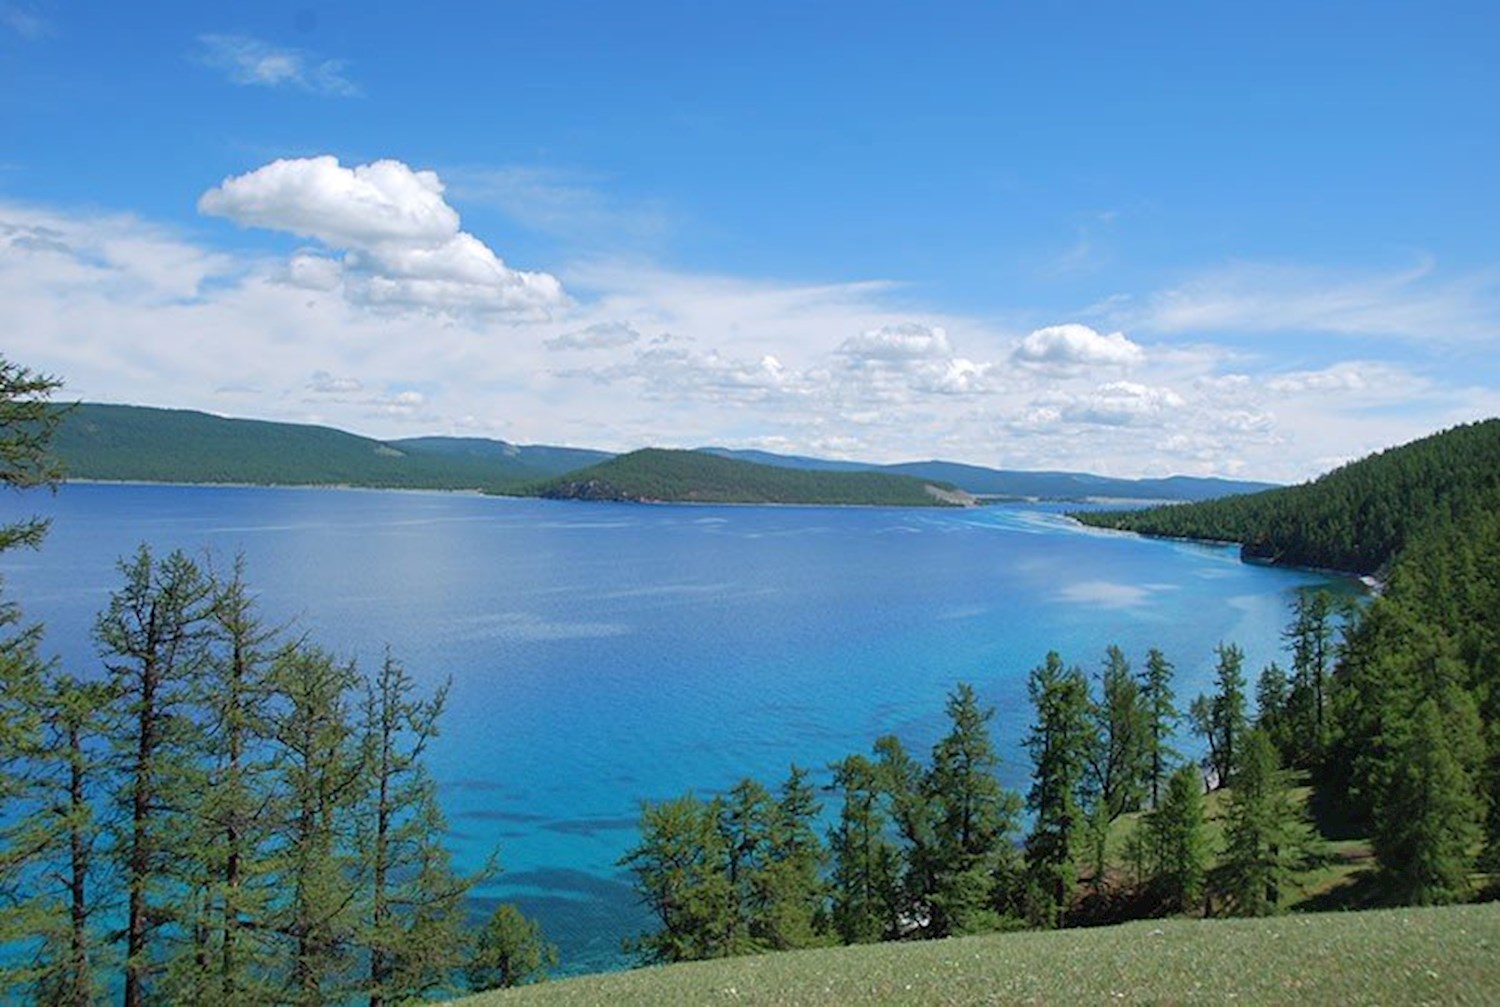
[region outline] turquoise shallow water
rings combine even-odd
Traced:
[[[0,520],[39,511],[55,522],[43,550],[3,557],[7,594],[47,626],[47,648],[80,672],[97,666],[89,626],[119,578],[113,565],[144,541],[158,549],[212,550],[220,564],[242,551],[263,611],[273,621],[293,620],[323,644],[373,669],[387,644],[421,682],[453,681],[442,737],[430,753],[460,861],[475,865],[497,846],[504,873],[479,893],[480,906],[511,899],[542,920],[570,972],[620,966],[619,940],[646,924],[615,862],[631,843],[640,800],[726,789],[744,775],[778,783],[792,761],[818,769],[892,731],[922,751],[943,731],[943,698],[958,680],[969,681],[997,712],[994,728],[1008,786],[1025,788],[1026,673],[1052,648],[1092,671],[1113,642],[1139,663],[1154,644],[1176,662],[1181,703],[1208,686],[1216,642],[1239,642],[1251,676],[1276,657],[1291,591],[1324,577],[1240,564],[1235,550],[1081,530],[1049,506],[1004,506],[965,511],[779,507],[645,506],[511,500],[452,494],[216,487],[70,485],[55,495],[0,499]]]

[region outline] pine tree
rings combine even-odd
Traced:
[[[1104,670],[1100,673],[1100,700],[1090,705],[1097,743],[1089,751],[1088,773],[1090,786],[1111,822],[1122,814],[1139,809],[1151,770],[1150,713],[1128,661],[1119,647],[1112,645],[1108,648]]]
[[[476,935],[472,954],[465,968],[465,975],[470,989],[477,992],[512,987],[545,980],[550,969],[556,967],[558,960],[557,948],[548,942],[539,924],[523,915],[514,904],[505,903],[498,906]]]
[[[1184,765],[1170,776],[1162,803],[1146,817],[1145,826],[1155,864],[1153,883],[1169,909],[1181,912],[1196,904],[1202,895],[1209,854],[1201,776],[1196,766]]]
[[[1206,736],[1210,746],[1210,756],[1218,786],[1231,785],[1237,765],[1237,747],[1247,725],[1245,691],[1246,685],[1243,669],[1243,652],[1234,644],[1221,644],[1215,649],[1218,657],[1215,673],[1217,691],[1210,697],[1199,697],[1192,705],[1191,713],[1196,731]]]
[[[933,921],[933,901],[937,893],[940,858],[937,849],[937,811],[927,786],[927,771],[905,748],[896,736],[888,735],[877,739],[873,748],[889,815],[904,845],[900,902],[897,913],[897,936],[927,936]]]
[[[171,921],[181,922],[188,911],[178,900],[180,870],[193,866],[178,856],[176,845],[193,827],[187,810],[204,786],[199,758],[203,743],[191,704],[207,658],[213,585],[185,555],[176,551],[158,562],[144,544],[133,559],[119,564],[125,580],[95,624],[95,633],[117,701],[117,722],[110,727],[120,771],[114,792],[120,823],[114,843],[126,896],[123,1007],[144,1007],[152,978],[168,955],[156,939]]]
[[[1032,670],[1027,687],[1037,718],[1025,743],[1034,765],[1033,782],[1027,797],[1027,807],[1035,814],[1033,829],[1026,842],[1026,863],[1034,896],[1029,912],[1036,924],[1052,928],[1060,924],[1068,905],[1076,876],[1075,849],[1084,818],[1079,800],[1089,747],[1093,742],[1087,682],[1079,668],[1065,668],[1059,655],[1050,651],[1044,664]]]
[[[1283,891],[1296,870],[1307,864],[1313,847],[1312,834],[1291,803],[1286,773],[1281,769],[1273,746],[1262,731],[1252,730],[1243,735],[1240,761],[1231,794],[1225,838],[1226,846],[1217,885],[1233,915],[1262,916],[1279,911]]]
[[[662,963],[720,957],[730,954],[732,900],[723,835],[719,827],[722,806],[720,801],[705,802],[689,794],[676,799],[643,805],[640,826],[640,842],[620,859],[619,864],[634,873],[636,890],[657,919],[659,929],[626,942],[626,950],[639,953],[647,962]]]
[[[1020,799],[1002,788],[995,774],[999,763],[987,727],[995,711],[980,708],[971,686],[962,682],[947,700],[947,714],[952,725],[950,732],[935,745],[926,785],[929,805],[934,809],[934,846],[936,877],[932,898],[932,935],[945,936],[993,929],[999,922],[994,910],[996,880],[1009,865],[1010,842],[1020,810]]]
[[[1151,648],[1148,652],[1146,667],[1141,683],[1141,697],[1147,717],[1146,754],[1151,808],[1158,807],[1160,800],[1160,789],[1170,773],[1170,764],[1177,756],[1169,741],[1181,716],[1174,704],[1175,695],[1171,684],[1174,668],[1159,649]]]
[[[821,874],[828,855],[814,827],[821,810],[806,770],[793,765],[770,808],[765,865],[758,882],[757,913],[752,919],[751,933],[756,945],[779,951],[826,943],[827,917],[827,887]]]
[[[41,487],[54,488],[62,476],[60,465],[51,452],[52,438],[66,411],[50,402],[62,383],[55,378],[13,363],[0,354],[0,485],[19,490]],[[32,517],[0,525],[0,553],[18,547],[37,547],[49,528],[46,520]]]
[[[1150,771],[1149,751],[1150,715],[1128,661],[1120,647],[1112,645],[1107,650],[1105,664],[1099,678],[1099,697],[1089,705],[1094,734],[1088,753],[1084,788],[1087,795],[1087,833],[1090,857],[1090,875],[1095,892],[1101,891],[1105,878],[1108,835],[1112,824],[1123,813],[1138,810],[1145,795]]]
[[[243,558],[237,558],[226,579],[213,578],[213,596],[209,611],[212,652],[204,664],[195,699],[203,725],[202,767],[205,785],[189,811],[192,829],[184,848],[194,872],[188,884],[193,908],[190,945],[170,963],[163,995],[179,1004],[273,1004],[278,991],[269,978],[274,972],[277,951],[272,930],[267,925],[274,901],[273,726],[276,696],[272,673],[277,654],[287,649],[259,620],[245,579]]]
[[[43,745],[35,757],[34,788],[40,828],[34,835],[44,868],[33,878],[43,911],[37,918],[35,936],[41,938],[32,993],[36,1003],[64,1007],[86,1007],[100,997],[100,951],[95,918],[100,907],[95,855],[101,828],[91,801],[101,782],[106,714],[112,698],[106,685],[56,673],[49,675],[42,708],[44,721]]]
[[[39,656],[40,626],[26,626],[16,604],[0,597],[0,948],[33,936],[46,909],[36,893],[35,878],[48,845],[44,838],[52,829],[36,816],[45,816],[45,800],[39,809],[31,777],[34,756],[45,754],[43,709],[47,702],[47,662]],[[61,383],[50,376],[39,374],[0,356],[0,486],[17,490],[56,486],[61,470],[50,451],[52,436],[65,411],[50,402]],[[19,547],[38,548],[47,531],[48,521],[35,517],[0,523],[0,554]],[[0,956],[0,995],[31,982],[35,974],[14,955]]]
[[[1286,674],[1277,663],[1273,662],[1262,670],[1256,685],[1256,709],[1255,726],[1266,733],[1284,764],[1296,764],[1303,753],[1304,742],[1296,737],[1289,696],[1289,681]]]
[[[357,925],[357,860],[353,851],[353,821],[368,766],[350,702],[359,681],[355,668],[308,644],[276,655],[271,677],[281,708],[271,727],[276,753],[275,846],[278,852],[274,882],[281,894],[270,923],[282,944],[279,1003],[309,1007],[346,999],[354,990],[352,945]]]
[[[1299,742],[1296,764],[1311,765],[1321,757],[1327,742],[1327,684],[1335,653],[1335,606],[1332,596],[1325,590],[1301,590],[1293,604],[1293,619],[1283,636],[1291,645],[1293,660],[1288,696],[1288,708],[1291,721],[1290,735]]]
[[[1448,716],[1434,697],[1422,701],[1393,744],[1388,776],[1377,811],[1373,843],[1380,869],[1401,903],[1426,904],[1456,901],[1468,892],[1474,850],[1480,839],[1483,806],[1476,793],[1471,776],[1454,750],[1455,738],[1472,738],[1478,729],[1478,717],[1468,696],[1456,691],[1448,696]]]
[[[862,755],[852,755],[833,766],[833,786],[843,795],[839,819],[828,835],[832,862],[832,924],[845,944],[872,943],[895,935],[899,924],[900,853],[887,836],[888,819],[882,805],[883,781],[879,766]]]
[[[446,696],[446,684],[427,700],[415,696],[416,684],[404,667],[387,652],[378,675],[368,683],[361,727],[368,776],[357,812],[360,861],[367,904],[361,938],[369,957],[367,988],[371,1007],[382,1007],[387,1001],[403,1002],[445,985],[462,963],[462,898],[476,879],[462,879],[452,871],[440,842],[445,828],[423,757],[436,732]]]

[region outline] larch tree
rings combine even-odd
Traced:
[[[730,953],[731,912],[732,896],[727,869],[723,835],[719,825],[721,801],[705,802],[690,794],[671,800],[646,803],[642,808],[639,843],[622,857],[619,864],[635,875],[635,888],[656,919],[659,929],[627,941],[627,950],[640,954],[648,963],[663,963],[721,957]]]
[[[403,1002],[448,985],[462,964],[462,899],[476,879],[463,879],[452,870],[441,842],[445,827],[423,756],[436,734],[448,687],[446,683],[425,699],[418,695],[416,682],[388,651],[377,674],[367,685],[360,729],[368,774],[356,815],[360,865],[367,889],[360,942],[368,953],[367,991],[371,1007]]]
[[[547,941],[539,923],[526,917],[515,904],[503,903],[496,908],[475,935],[472,955],[465,967],[465,975],[469,988],[474,991],[508,988],[545,980],[549,971],[558,964],[557,948]]]
[[[355,668],[310,645],[303,645],[277,655],[271,674],[281,709],[272,726],[275,759],[274,845],[278,852],[274,882],[280,893],[270,924],[281,946],[278,1003],[307,1007],[345,1000],[361,986],[353,974],[355,959],[353,946],[358,923],[359,865],[354,853],[354,820],[368,768],[351,700],[359,681]]]
[[[1313,848],[1312,832],[1292,803],[1287,773],[1281,768],[1275,748],[1263,732],[1251,729],[1242,736],[1242,749],[1228,807],[1224,854],[1218,870],[1218,890],[1233,915],[1264,916],[1280,910],[1282,893],[1296,871],[1306,866]]]
[[[758,884],[757,913],[752,919],[751,932],[757,944],[777,951],[826,944],[828,887],[822,876],[828,855],[814,826],[822,810],[805,769],[793,765],[770,807],[765,864]]]
[[[1170,773],[1171,764],[1178,754],[1172,748],[1170,742],[1181,716],[1175,705],[1175,695],[1172,685],[1174,666],[1158,648],[1150,648],[1140,684],[1142,701],[1147,715],[1146,754],[1148,766],[1149,796],[1151,807],[1157,807],[1160,801],[1160,789]]]
[[[1443,705],[1435,698],[1424,699],[1394,738],[1384,788],[1376,811],[1373,844],[1382,875],[1401,903],[1424,905],[1456,901],[1468,893],[1474,852],[1482,836],[1483,805],[1461,755],[1455,753],[1455,739],[1473,739],[1479,731],[1479,719],[1469,696],[1455,690]]]
[[[980,707],[972,686],[961,682],[948,698],[946,710],[951,726],[949,733],[935,744],[926,784],[929,805],[934,809],[935,884],[931,902],[933,913],[931,929],[934,936],[947,936],[993,929],[998,923],[995,891],[998,879],[1011,873],[1011,840],[1021,808],[1020,798],[1002,787],[996,775],[999,763],[988,728],[995,710]]]
[[[115,720],[109,731],[115,750],[116,778],[113,790],[117,822],[114,849],[126,898],[124,925],[125,953],[122,1002],[125,1007],[141,1007],[147,1002],[151,981],[171,954],[157,938],[161,934],[179,938],[185,914],[179,873],[192,865],[177,854],[181,837],[191,834],[194,823],[188,811],[204,788],[201,763],[202,735],[192,703],[208,657],[213,586],[190,558],[177,551],[158,561],[144,544],[132,559],[119,563],[125,583],[111,595],[108,606],[96,622],[95,635],[116,701]]]
[[[39,835],[49,831],[39,819],[31,777],[33,758],[43,751],[43,708],[46,702],[48,662],[39,655],[41,627],[26,624],[18,605],[0,597],[0,947],[34,935],[42,908],[35,893],[34,878],[46,844],[38,845]],[[51,439],[64,411],[51,401],[61,382],[0,357],[0,486],[16,491],[55,486],[61,471],[51,452]],[[17,548],[38,548],[48,529],[48,520],[32,517],[0,523],[0,553]],[[32,970],[13,955],[0,960],[0,992],[25,986],[35,978]]]
[[[1144,820],[1154,866],[1153,885],[1166,905],[1174,911],[1183,912],[1198,902],[1203,892],[1210,851],[1205,818],[1205,805],[1200,771],[1193,765],[1183,765],[1171,775],[1161,802]]]
[[[1084,820],[1079,798],[1093,735],[1090,719],[1087,681],[1079,668],[1066,668],[1057,652],[1049,652],[1044,663],[1030,672],[1028,690],[1036,718],[1026,741],[1034,769],[1026,806],[1034,813],[1034,826],[1024,845],[1030,892],[1028,914],[1034,923],[1046,927],[1059,926],[1065,916],[1076,877],[1075,852]]]
[[[894,936],[900,923],[900,852],[887,835],[889,820],[883,805],[883,783],[879,765],[862,755],[852,755],[833,765],[833,786],[841,797],[839,818],[829,832],[829,846],[832,858],[832,923],[840,939],[846,944],[873,943]]]

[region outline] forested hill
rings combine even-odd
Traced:
[[[439,438],[384,442],[321,426],[223,418],[200,412],[84,402],[71,408],[59,426],[52,446],[68,478],[159,482],[358,486],[424,489],[492,489],[543,478],[608,456],[565,449],[520,447],[496,441],[484,441],[485,451],[464,439]]]
[[[1129,512],[1080,513],[1073,516],[1087,524],[1155,535],[1240,542],[1246,559],[1369,574],[1382,570],[1413,541],[1500,510],[1500,419],[1465,425],[1355,461],[1304,484],[1243,496]]]
[[[961,504],[972,500],[950,484],[935,484],[913,477],[874,472],[836,472],[790,469],[728,459],[705,452],[645,448],[594,466],[521,489],[523,495],[560,499],[632,501],[920,506]]]

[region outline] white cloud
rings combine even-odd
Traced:
[[[913,392],[952,395],[982,394],[990,390],[988,379],[993,365],[969,360],[956,356],[943,327],[928,327],[913,323],[901,323],[863,332],[845,339],[837,349],[848,373],[863,390],[887,400],[908,398]]]
[[[1389,273],[1346,273],[1303,267],[1246,263],[1212,271],[1152,296],[1141,309],[1126,306],[1116,316],[1137,327],[1160,332],[1314,332],[1345,336],[1371,336],[1441,342],[1500,339],[1500,272],[1490,270],[1444,281],[1437,280],[1435,264],[1426,260],[1413,268]]]
[[[378,227],[320,209],[319,201],[270,203],[283,226],[295,215],[309,246],[283,258],[215,252],[187,235],[127,215],[0,204],[0,304],[5,304],[6,356],[66,379],[68,397],[182,407],[299,422],[316,421],[377,437],[448,432],[619,450],[643,446],[762,445],[793,453],[892,461],[935,456],[1001,467],[1071,469],[1112,475],[1225,474],[1284,480],[1305,479],[1331,460],[1353,457],[1457,423],[1500,413],[1500,390],[1489,354],[1364,347],[1361,360],[1322,359],[1299,340],[1297,361],[1203,337],[1191,344],[1153,345],[1125,380],[1103,382],[1090,367],[1006,366],[1022,332],[984,319],[924,310],[916,326],[908,299],[884,282],[812,285],[700,275],[612,262],[573,266],[564,278],[591,296],[562,303],[550,317],[497,312],[369,311],[359,296],[359,258],[375,245],[446,241],[443,207],[412,198]]]
[[[884,327],[847,338],[840,346],[840,353],[858,361],[902,361],[942,359],[952,357],[952,349],[942,328],[931,329],[912,322]]]
[[[544,343],[548,348],[556,350],[583,350],[616,348],[637,342],[640,338],[639,333],[627,323],[619,322],[602,322],[546,339]]]
[[[459,215],[443,198],[444,186],[434,171],[415,171],[400,161],[386,160],[345,168],[332,156],[278,160],[246,174],[230,178],[201,196],[197,207],[204,214],[228,218],[244,226],[256,226],[316,239],[332,250],[344,252],[341,261],[300,251],[288,266],[289,283],[327,291],[341,278],[345,295],[355,302],[373,306],[449,313],[490,312],[515,316],[542,316],[565,303],[561,283],[548,273],[513,271],[481,241],[459,228]]]
[[[1069,422],[1108,426],[1141,425],[1158,425],[1166,420],[1167,416],[1185,405],[1183,398],[1168,388],[1153,387],[1134,382],[1119,381],[1101,384],[1092,392],[1064,403],[1059,410],[1060,417]]]
[[[1102,335],[1088,326],[1070,323],[1042,328],[1031,332],[1013,351],[1011,360],[1023,365],[1061,369],[1076,369],[1093,366],[1131,367],[1139,365],[1145,358],[1144,350],[1120,332]]]
[[[358,96],[359,88],[344,75],[344,61],[317,58],[299,49],[275,45],[250,36],[235,34],[206,34],[199,37],[201,47],[199,62],[224,72],[230,81],[237,84],[270,87],[287,86],[314,93],[333,96]]]
[[[571,241],[587,242],[591,247],[650,244],[669,233],[673,223],[665,210],[656,205],[625,205],[607,197],[595,187],[594,180],[580,174],[530,166],[513,165],[489,170],[460,170],[446,172],[451,191],[468,203],[483,203],[494,207],[530,230]]]

